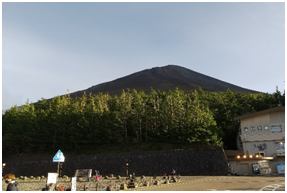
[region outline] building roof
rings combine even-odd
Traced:
[[[247,114],[235,117],[234,120],[236,121],[241,120],[243,119],[252,117],[264,114],[267,114],[272,112],[276,112],[283,111],[285,112],[285,106],[279,106],[277,107],[268,109],[260,111],[259,111],[252,113]]]

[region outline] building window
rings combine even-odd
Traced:
[[[250,129],[251,131],[255,131],[255,127],[251,127]]]
[[[271,131],[274,132],[282,132],[282,130],[281,125],[272,125],[271,127]]]
[[[275,142],[276,151],[285,151],[285,142]]]
[[[265,126],[264,129],[267,130],[270,128],[267,126]]]
[[[257,129],[258,131],[262,131],[262,127],[260,126],[258,126]]]
[[[247,132],[248,132],[248,128],[246,127],[244,127],[244,131]]]
[[[259,152],[259,157],[265,157],[265,152]]]
[[[265,157],[265,152],[259,152],[255,154],[255,156],[256,158],[261,157]]]

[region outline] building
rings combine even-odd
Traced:
[[[259,174],[263,175],[268,174],[285,174],[285,107],[281,106],[277,107],[240,116],[234,118],[235,123],[238,127],[237,147],[238,151],[226,150],[225,153],[228,161],[233,172],[242,175],[246,175]]]

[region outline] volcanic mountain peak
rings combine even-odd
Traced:
[[[234,92],[247,93],[258,93],[255,91],[251,90],[240,87],[217,79],[204,75],[183,67],[175,65],[169,65],[161,67],[156,67],[131,74],[124,77],[119,78],[112,81],[96,85],[91,87],[86,90],[76,92],[70,94],[80,96],[85,92],[88,94],[90,93],[97,94],[101,92],[104,93],[108,93],[112,95],[120,95],[123,89],[135,89],[139,91],[143,90],[147,93],[149,93],[151,88],[156,90],[165,91],[174,90],[176,87],[187,92],[191,90],[198,89],[200,86],[204,91],[215,92],[224,92],[228,89]]]

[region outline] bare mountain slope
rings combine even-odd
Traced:
[[[86,90],[79,91],[71,94],[71,96],[81,96],[85,91],[88,95],[90,93],[97,94],[101,92],[104,93],[108,93],[112,95],[117,95],[121,94],[123,89],[135,89],[139,91],[143,90],[148,94],[151,88],[162,91],[174,90],[176,87],[187,92],[191,90],[198,89],[200,86],[204,91],[215,92],[224,92],[228,89],[234,92],[245,93],[257,93],[259,92],[240,87],[199,73],[193,71],[186,68],[174,65],[169,65],[162,67],[156,67],[151,69],[147,69],[112,81],[96,85],[91,87]]]

